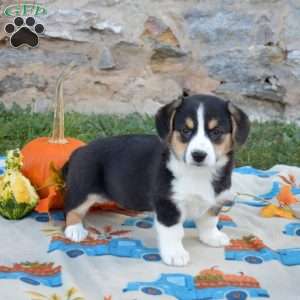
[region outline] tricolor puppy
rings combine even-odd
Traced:
[[[88,233],[82,223],[84,217],[88,210],[93,204],[102,202],[108,199],[112,199],[125,208],[140,211],[155,211],[155,220],[161,257],[164,262],[169,265],[184,266],[189,262],[189,254],[184,248],[182,242],[184,234],[183,222],[186,217],[194,218],[198,226],[199,239],[205,244],[216,247],[227,245],[229,241],[228,237],[217,229],[218,214],[222,201],[230,197],[231,175],[234,162],[234,146],[243,144],[248,136],[250,124],[246,114],[230,102],[226,102],[214,96],[202,95],[193,95],[176,100],[160,109],[156,116],[156,127],[159,136],[153,135],[132,135],[111,137],[96,140],[74,152],[70,160],[63,169],[67,184],[65,204],[66,219],[65,237],[77,242],[85,239]]]

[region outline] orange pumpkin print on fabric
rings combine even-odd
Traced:
[[[273,217],[280,217],[289,219],[293,219],[294,215],[290,207],[288,206],[297,203],[299,200],[293,195],[292,191],[292,187],[290,184],[286,184],[284,185],[283,185],[278,195],[277,194],[277,198],[279,205],[271,204],[270,204],[266,206],[261,209],[261,216],[268,218]]]

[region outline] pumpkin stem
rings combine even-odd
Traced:
[[[54,112],[53,127],[52,135],[50,139],[49,138],[49,143],[61,144],[65,144],[69,142],[66,138],[65,140],[64,131],[64,108],[63,87],[63,83],[65,79],[66,79],[70,72],[75,66],[76,65],[72,62],[71,62],[66,69],[62,71],[58,78],[56,88],[56,100]]]

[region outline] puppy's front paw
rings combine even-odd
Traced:
[[[222,232],[217,229],[213,229],[215,230],[205,232],[201,234],[200,235],[199,237],[202,242],[210,246],[215,247],[222,247],[230,244],[230,240],[226,234]]]
[[[161,256],[164,263],[168,265],[175,266],[183,266],[187,265],[190,259],[189,253],[182,247],[176,247],[178,248],[161,249]]]
[[[75,242],[79,242],[85,239],[88,235],[88,231],[83,227],[82,223],[80,223],[76,224],[67,226],[64,232],[66,237],[71,240]]]

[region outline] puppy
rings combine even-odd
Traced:
[[[234,146],[243,144],[246,140],[250,127],[249,119],[244,112],[231,103],[213,96],[203,95],[194,95],[180,98],[161,108],[155,118],[158,135],[127,135],[98,139],[75,151],[63,169],[66,181],[66,191],[65,204],[66,222],[65,237],[77,242],[86,238],[88,234],[82,223],[84,216],[93,204],[112,199],[125,208],[138,211],[154,211],[159,248],[162,259],[167,265],[184,266],[189,262],[189,253],[183,248],[182,240],[184,235],[183,222],[186,217],[193,218],[198,226],[199,239],[205,244],[216,247],[227,245],[230,239],[217,229],[218,215],[221,205],[218,203],[230,197],[231,177],[234,161]]]

